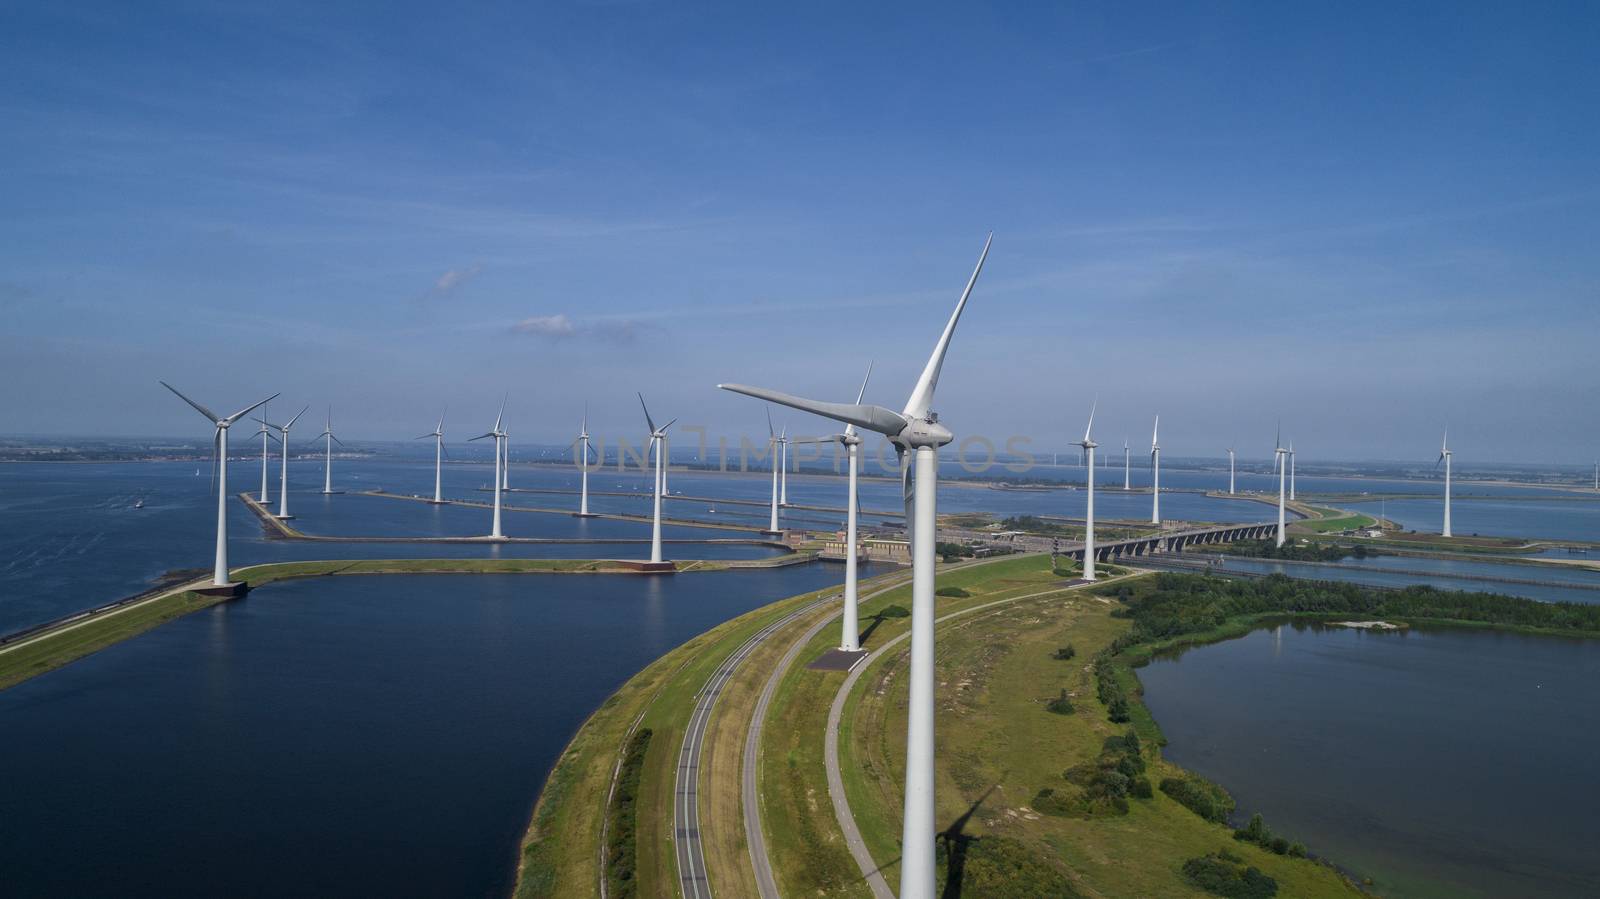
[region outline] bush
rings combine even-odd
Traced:
[[[889,605],[878,612],[876,617],[887,619],[893,619],[909,617],[911,612],[902,606],[896,605]]]
[[[1153,798],[1153,791],[1152,786],[1148,778],[1140,777],[1134,780],[1131,791],[1133,796],[1140,799],[1149,799]]]
[[[628,899],[637,895],[638,887],[636,878],[637,850],[636,842],[637,822],[637,797],[645,757],[652,735],[650,728],[641,728],[635,732],[628,742],[618,774],[617,787],[607,812],[608,821],[605,851],[605,873],[610,895]]]
[[[1046,706],[1047,711],[1061,715],[1070,715],[1074,713],[1075,709],[1072,704],[1066,690],[1062,689],[1058,697],[1049,701]]]
[[[945,835],[939,841],[939,860],[945,876],[942,896],[975,899],[1036,899],[1041,896],[1056,899],[1075,899],[1080,895],[1058,861],[1051,856],[1015,839],[996,836],[976,838]]]
[[[1292,857],[1299,858],[1305,858],[1308,854],[1307,848],[1301,842],[1293,842],[1288,846],[1287,854]]]
[[[1114,723],[1128,723],[1131,719],[1130,710],[1126,699],[1119,696],[1112,701],[1108,707],[1108,716],[1110,721]]]
[[[953,586],[939,588],[935,591],[937,596],[963,598],[971,596],[970,592],[962,588]]]
[[[1185,879],[1201,890],[1230,899],[1269,899],[1277,894],[1277,881],[1252,866],[1245,866],[1241,859],[1225,850],[1185,861],[1182,870]]]
[[[1076,653],[1075,647],[1070,644],[1066,646],[1056,649],[1052,654],[1052,658],[1056,660],[1069,660],[1075,657]]]
[[[1192,776],[1184,778],[1164,778],[1159,785],[1160,791],[1206,820],[1219,823],[1223,823],[1235,808],[1234,800],[1225,790],[1200,778]]]

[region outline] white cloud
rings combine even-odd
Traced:
[[[515,332],[557,338],[572,336],[578,333],[578,329],[570,318],[563,313],[553,315],[529,317],[513,325],[511,329]]]

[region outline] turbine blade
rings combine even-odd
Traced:
[[[258,402],[227,417],[225,421],[230,424],[236,421],[250,412],[260,407],[279,395],[278,392]]]
[[[416,440],[432,438],[438,435],[435,433],[428,433],[414,438]]]
[[[206,417],[214,424],[220,420],[218,416],[207,408],[184,395],[165,381],[157,381],[163,386],[183,400],[196,410]]]
[[[868,367],[860,389],[856,403],[861,404],[863,400],[865,391],[869,383],[873,367],[873,362],[869,361]]]
[[[210,490],[215,492],[217,479],[217,470],[219,462],[222,432],[222,428],[218,427],[214,435],[213,444],[213,464],[211,468],[211,479]]]
[[[436,432],[442,432],[442,426],[447,412],[448,406],[446,405],[442,410],[438,425],[436,427]]]
[[[992,243],[992,231],[986,241],[970,278],[909,399],[902,413],[905,418],[926,418],[930,409],[940,373],[955,328],[978,278]]]
[[[474,441],[497,436],[495,432],[487,432],[489,433],[482,434],[475,437],[469,438],[468,442]]]
[[[868,404],[843,404],[822,402],[803,398],[767,389],[736,384],[718,384],[721,389],[784,405],[892,437],[898,435],[909,423],[905,416],[884,407]]]
[[[306,405],[298,413],[282,426],[281,430],[286,431],[291,428],[298,419],[310,407]]]
[[[330,436],[334,443],[338,444],[342,447],[347,447],[337,436],[330,433],[329,437]]]
[[[677,418],[674,418],[661,427],[661,431],[664,433],[676,422]]]
[[[770,413],[770,405],[766,405],[766,414],[769,431],[769,442],[775,442],[776,438],[776,433],[772,421]]]
[[[1085,433],[1084,440],[1086,442],[1090,441],[1093,421],[1097,407],[1097,397],[1092,404],[1091,411]]]
[[[496,422],[493,431],[497,432],[501,431],[501,427],[505,403],[508,396],[508,392],[503,396],[497,416]]]
[[[657,431],[652,418],[644,401],[641,392],[638,396],[645,416],[647,421],[647,425],[651,434],[654,435]]]

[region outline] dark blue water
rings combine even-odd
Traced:
[[[1541,538],[1587,541],[1600,541],[1600,499],[1583,501],[1528,498],[1477,500],[1454,497],[1452,504],[1452,531],[1455,536],[1481,535],[1485,536]],[[1443,517],[1442,490],[1439,499],[1390,500],[1386,502],[1345,503],[1341,506],[1376,516],[1381,510],[1384,516],[1408,529],[1437,533],[1442,529]]]
[[[1592,897],[1600,894],[1600,821],[1592,806],[1600,786],[1594,751],[1600,740],[1600,642],[1454,630],[1389,633],[1287,626],[1192,650],[1140,670],[1146,700],[1170,742],[1163,755],[1225,786],[1239,802],[1239,820],[1259,811],[1273,830],[1375,882],[1382,895],[1402,897]]]
[[[1339,581],[1385,587],[1403,587],[1427,584],[1443,589],[1473,592],[1490,592],[1551,602],[1600,603],[1600,590],[1578,588],[1576,584],[1593,584],[1600,582],[1592,573],[1559,571],[1547,572],[1544,567],[1393,557],[1375,557],[1361,560],[1349,559],[1339,564],[1323,565],[1225,556],[1221,563],[1224,571],[1276,572],[1300,579]],[[1459,577],[1463,574],[1557,581],[1549,585],[1488,581]],[[1375,571],[1371,568],[1396,569]]]
[[[0,770],[6,773],[0,826],[0,893],[19,896],[475,896],[504,895],[513,879],[517,847],[543,779],[576,727],[623,681],[662,653],[724,620],[778,598],[838,582],[840,566],[809,565],[777,570],[648,577],[617,575],[503,575],[322,578],[269,585],[241,601],[198,613],[0,693]]]

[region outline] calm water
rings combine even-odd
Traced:
[[[1170,742],[1164,756],[1225,786],[1238,800],[1240,821],[1260,811],[1271,828],[1362,876],[1371,876],[1386,896],[1592,897],[1600,894],[1600,819],[1592,809],[1600,784],[1594,753],[1600,738],[1600,643],[1463,631],[1414,631],[1398,634],[1287,626],[1192,650],[1140,670],[1146,699]]]
[[[1481,535],[1486,536],[1542,538],[1563,540],[1600,541],[1600,500],[1559,500],[1528,498],[1478,500],[1455,497],[1452,503],[1452,529],[1455,536]],[[1441,530],[1443,519],[1442,493],[1439,499],[1390,500],[1384,503],[1349,503],[1341,505],[1376,516],[1381,511],[1389,519],[1408,529],[1437,533]]]
[[[668,578],[608,575],[497,575],[322,578],[269,585],[242,601],[199,612],[0,694],[0,770],[7,774],[0,828],[0,894],[75,897],[114,891],[129,896],[503,896],[512,882],[518,844],[543,778],[573,732],[611,691],[657,656],[713,625],[772,600],[838,582],[840,567],[813,565],[769,571],[686,574]]]
[[[1600,603],[1600,590],[1583,589],[1574,585],[1600,583],[1600,575],[1582,572],[1548,571],[1543,567],[1391,557],[1374,557],[1362,560],[1350,559],[1335,565],[1321,565],[1235,557],[1224,557],[1223,570],[1275,572],[1302,579],[1340,581],[1384,587],[1404,587],[1425,584],[1443,589],[1476,592],[1491,592],[1545,601],[1563,601],[1583,603]],[[1555,584],[1530,584],[1480,580],[1458,576],[1464,574],[1489,577],[1550,580]],[[1396,570],[1370,570],[1375,568]]]

